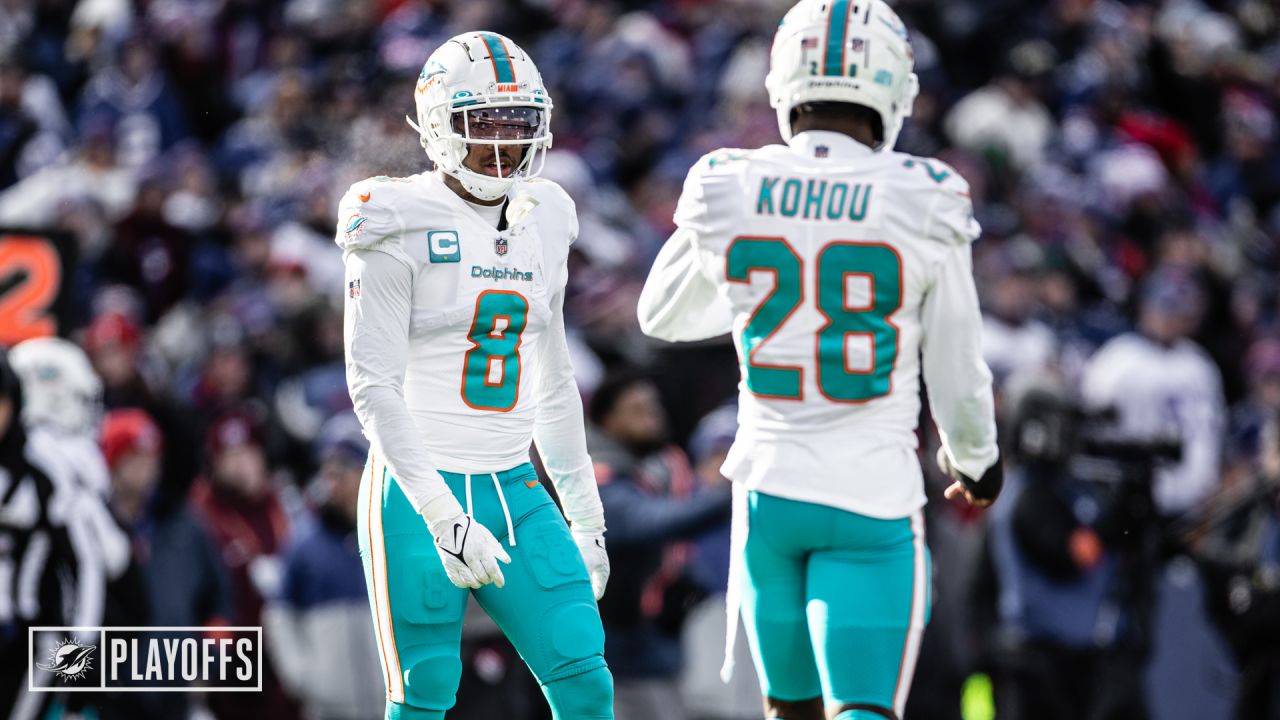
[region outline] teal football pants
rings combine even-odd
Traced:
[[[540,683],[557,720],[612,720],[613,684],[603,656],[603,629],[585,565],[562,515],[527,463],[507,471],[468,476],[441,472],[462,506],[472,508],[473,517],[493,533],[513,559],[503,566],[504,588],[488,585],[473,591],[456,587],[448,580],[428,529],[379,458],[372,456],[361,486],[358,510],[358,538],[388,694],[386,720],[441,720],[454,703],[461,673],[460,642],[468,591],[497,623]]]
[[[906,519],[877,519],[826,506],[752,492],[748,496],[748,526],[743,563],[743,618],[763,691],[777,700],[799,701],[822,697],[828,706],[851,704],[890,709],[901,718],[929,610],[929,559],[920,512]],[[880,720],[885,716],[856,710],[853,717]]]

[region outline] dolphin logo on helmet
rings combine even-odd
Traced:
[[[785,16],[776,33],[770,55],[770,68],[765,81],[771,104],[775,109],[781,134],[786,142],[792,138],[791,113],[798,105],[815,102],[844,102],[868,107],[880,116],[884,136],[877,150],[891,150],[918,93],[918,79],[913,71],[914,57],[904,24],[884,0],[801,0]]]
[[[457,179],[466,191],[482,200],[494,200],[506,194],[517,180],[539,175],[552,142],[550,127],[552,104],[538,70],[525,51],[508,38],[490,31],[462,33],[449,40],[429,56],[415,87],[416,118],[405,118],[419,134],[421,144],[438,168]],[[468,154],[474,145],[492,146],[498,167],[498,176],[476,172],[463,165]],[[506,122],[507,131],[479,138],[472,133],[477,121],[494,121]],[[522,152],[514,168],[501,168],[501,146],[514,146]]]

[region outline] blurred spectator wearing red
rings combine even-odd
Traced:
[[[154,501],[167,508],[183,503],[191,482],[197,470],[197,460],[191,420],[144,371],[143,336],[142,328],[124,312],[109,310],[96,316],[85,329],[82,343],[103,385],[102,398],[105,409],[138,408],[165,429],[159,495]]]
[[[227,577],[211,537],[186,506],[157,511],[155,499],[162,466],[164,438],[159,427],[145,411],[133,408],[113,410],[104,416],[99,439],[111,478],[109,506],[113,516],[132,541],[131,563],[123,576],[108,584],[104,624],[126,626],[206,626],[226,624],[230,613],[230,597]],[[106,699],[99,709],[102,720],[162,719],[185,716],[188,696],[172,693],[128,693]]]
[[[279,553],[283,550],[289,530],[284,508],[274,487],[264,446],[262,420],[249,408],[231,410],[217,418],[209,429],[206,444],[206,474],[195,482],[190,500],[212,535],[222,563],[230,578],[232,610],[229,620],[233,625],[260,625],[264,599],[278,594],[281,581]],[[260,695],[222,693],[210,699],[210,706],[220,720],[266,717],[283,720],[295,717],[298,712],[281,688],[270,663],[264,662],[264,692]]]

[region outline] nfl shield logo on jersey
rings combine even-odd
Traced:
[[[357,278],[352,280],[348,283],[349,297],[353,299],[358,299],[361,294],[361,280]]]
[[[508,252],[509,248],[508,239],[504,236],[500,235],[494,239],[494,251],[499,256],[505,256]]]

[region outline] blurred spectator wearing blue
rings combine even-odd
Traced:
[[[385,694],[373,629],[369,621],[367,593],[355,535],[357,495],[369,448],[354,415],[349,412],[332,417],[320,429],[314,449],[320,469],[307,490],[313,509],[283,553],[283,581],[279,596],[269,601],[263,615],[264,639],[286,689],[302,703],[307,720],[376,720],[381,717]]]
[[[682,634],[684,661],[680,679],[680,690],[690,717],[694,720],[759,720],[762,716],[760,685],[747,643],[735,644],[735,672],[728,684],[719,675],[726,638],[726,603],[730,550],[730,521],[726,520],[698,535],[692,543],[691,570],[708,593],[706,598],[690,609]],[[731,403],[715,409],[700,420],[688,442],[699,489],[708,492],[727,487],[729,482],[719,471],[737,432],[737,404]]]
[[[616,576],[599,604],[606,637],[605,654],[615,679],[615,715],[617,720],[686,719],[676,680],[682,664],[680,631],[690,606],[707,594],[686,566],[688,548],[680,543],[729,520],[731,491],[727,483],[695,492],[693,471],[684,452],[667,440],[665,415],[654,384],[643,375],[621,371],[604,379],[589,401],[588,449],[594,462],[608,529],[610,565],[628,570]]]
[[[83,131],[85,123],[107,121],[114,127],[116,143],[123,163],[128,166],[138,167],[150,162],[187,136],[187,123],[184,109],[174,93],[150,39],[141,33],[125,39],[117,45],[118,61],[104,66],[89,80],[81,95],[78,112],[78,123]]]

